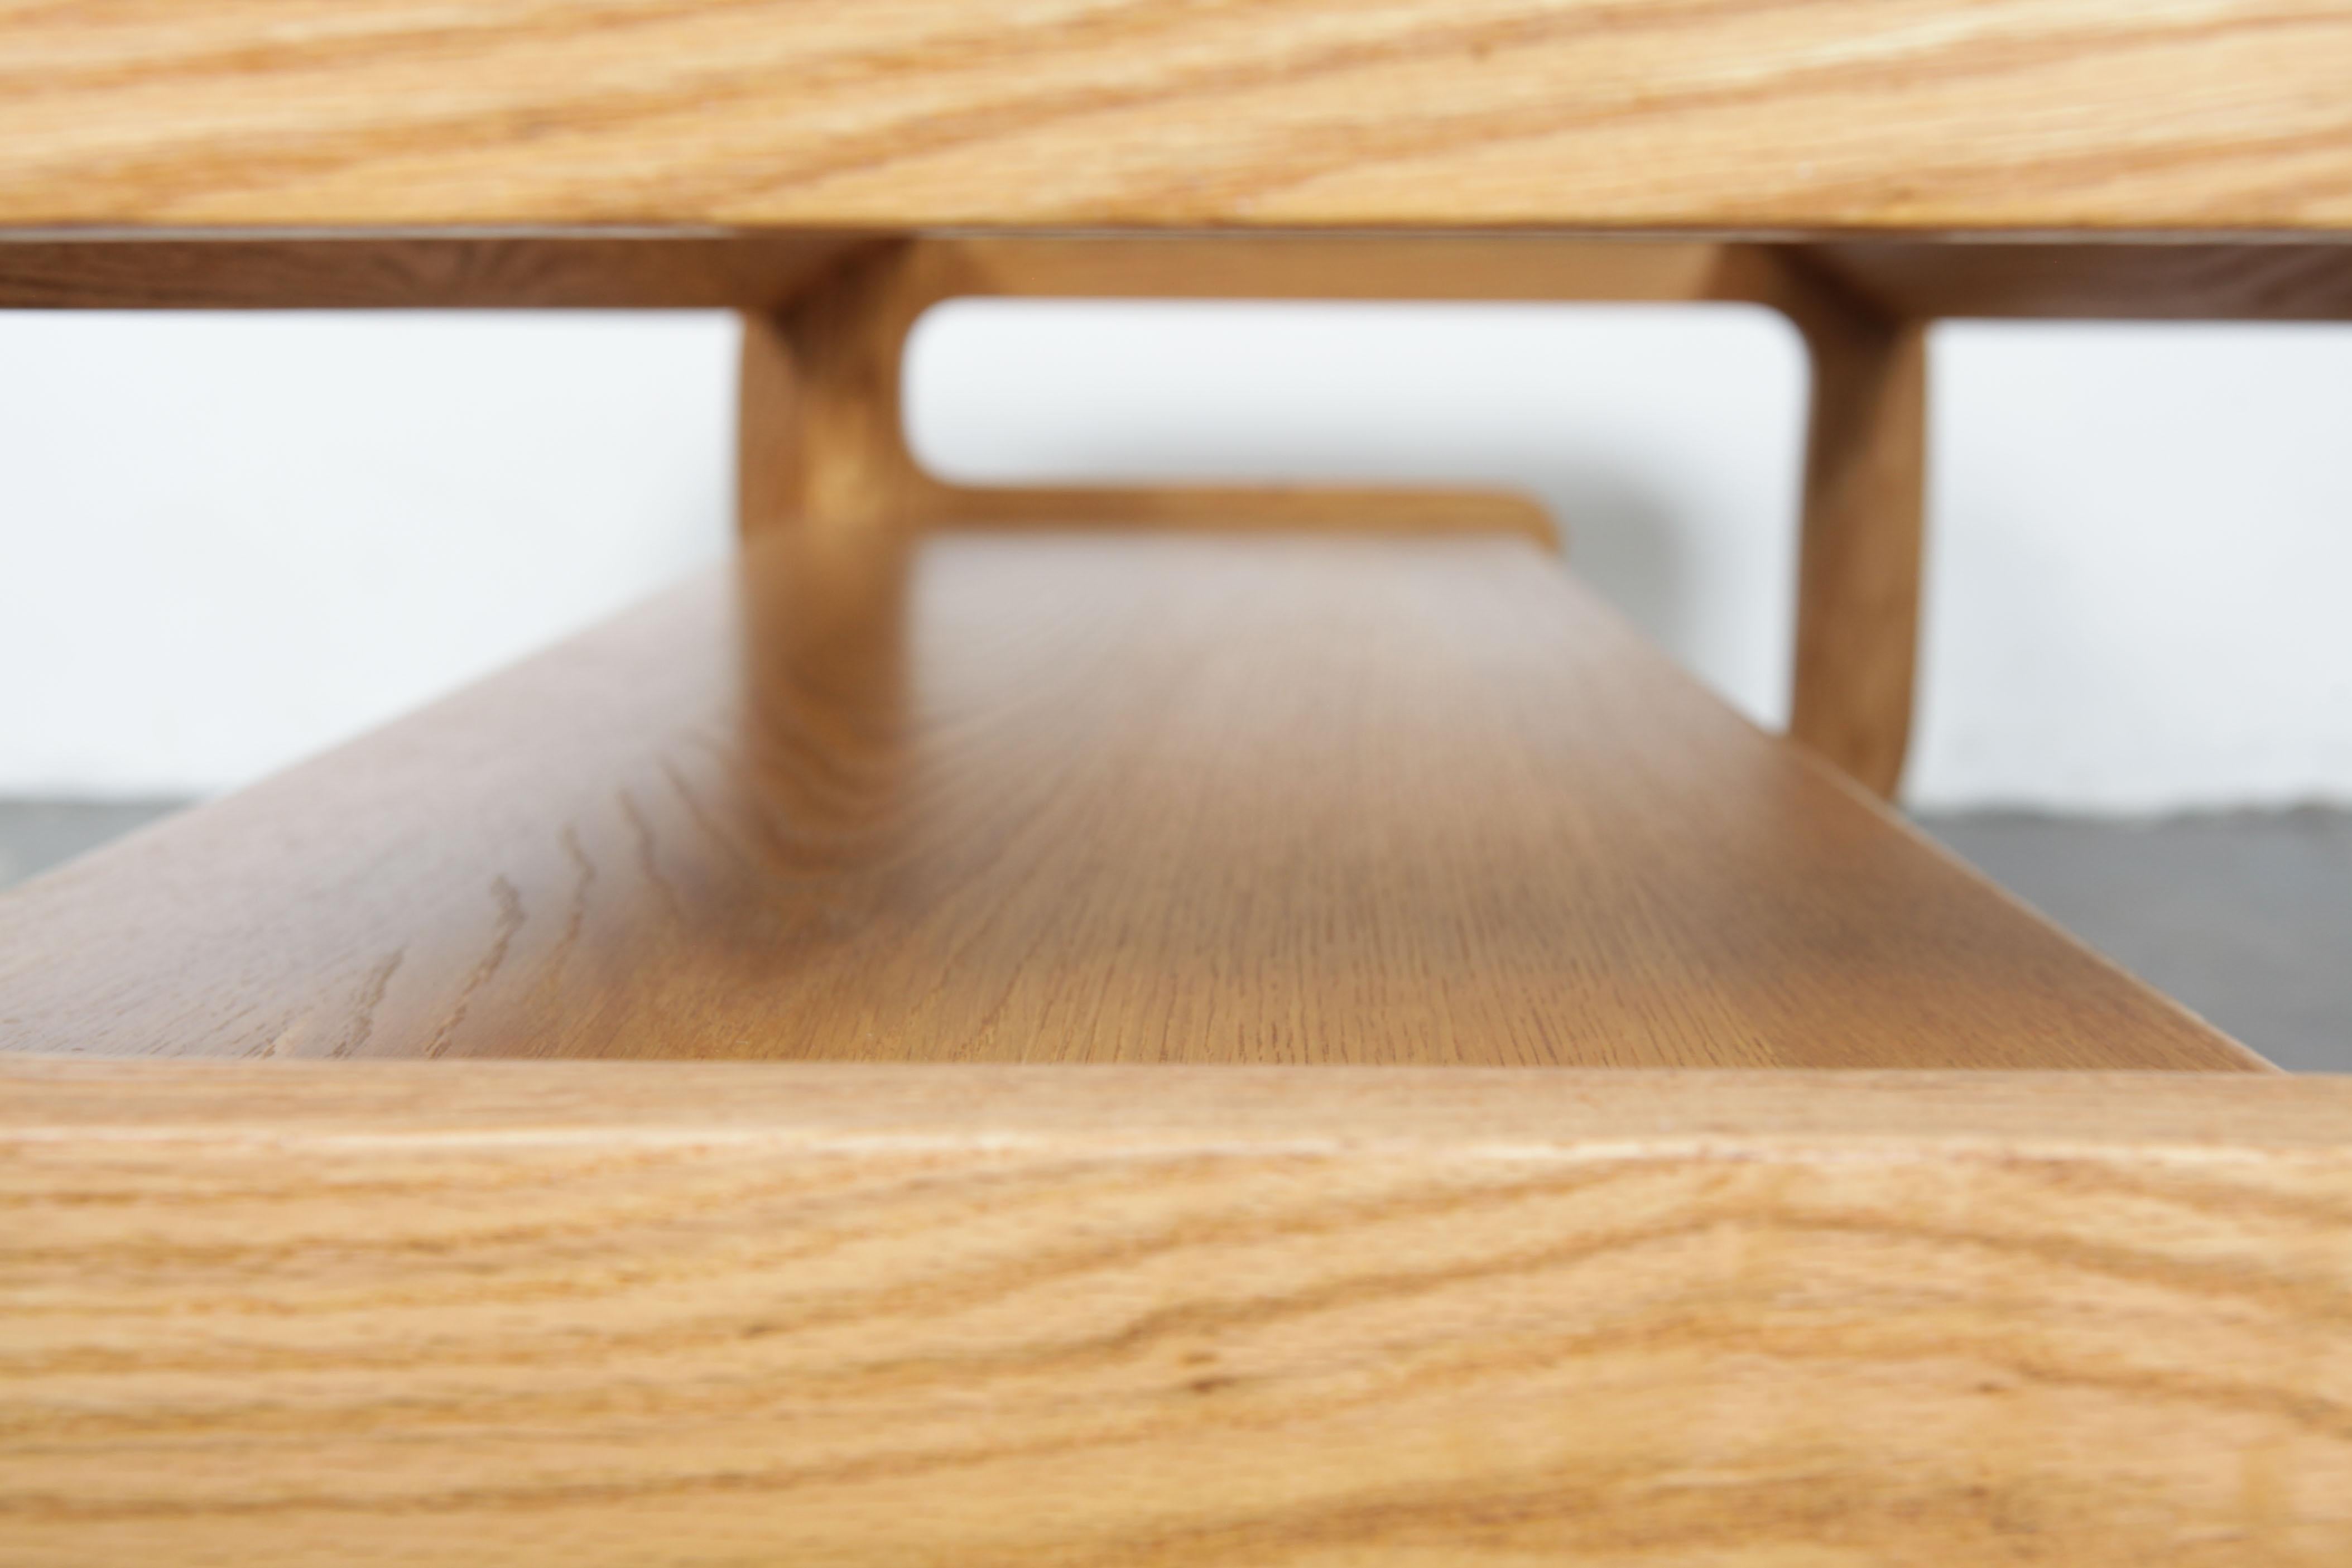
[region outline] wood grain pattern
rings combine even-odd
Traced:
[[[2155,8],[2128,0],[1256,0],[1245,6],[1160,0],[924,0],[848,7],[794,0],[600,0],[590,7],[486,0],[456,8],[429,0],[116,0],[102,6],[10,0],[0,7],[0,224],[364,225],[665,222],[902,228],[947,224],[1654,226],[1817,228],[2352,227],[2352,17],[2334,0],[2231,0]]]
[[[1523,542],[1088,536],[911,539],[886,531],[782,529],[750,550],[742,577],[708,580],[355,745],[0,896],[0,1040],[42,1052],[369,1057],[539,1055],[949,1059],[1791,1066],[2245,1068],[2259,1060],[2087,953],[1927,845],[1798,752],[1746,726]]]
[[[0,1065],[0,1528],[9,1562],[694,1563],[1044,1565],[1664,1563],[1751,1568],[1816,1563],[2308,1568],[2352,1554],[2352,1083],[2278,1077],[998,1068],[563,1064],[121,1065]]]

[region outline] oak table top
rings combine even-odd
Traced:
[[[809,228],[1003,225],[1494,228],[1681,226],[1769,230],[2345,230],[2352,219],[2352,14],[2331,0],[2230,0],[2158,7],[2126,0],[1255,0],[1244,6],[1157,0],[908,0],[880,6],[775,0],[478,0],[458,8],[431,0],[120,0],[105,5],[0,3],[0,226],[347,226],[672,224]]]

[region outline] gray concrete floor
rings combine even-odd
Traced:
[[[2306,810],[2179,817],[2137,825],[1994,813],[1925,819],[1920,825],[1958,856],[2099,951],[2277,1063],[2292,1070],[2352,1072],[2352,812]]]
[[[2176,818],[2142,825],[2003,814],[1925,817],[1920,825],[1957,854],[2110,957],[2281,1065],[2295,1070],[2352,1071],[2352,813],[2305,810]],[[0,801],[0,888],[34,875],[176,809],[176,802]]]

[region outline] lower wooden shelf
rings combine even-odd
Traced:
[[[2249,1068],[2257,1059],[2019,908],[1786,743],[1757,732],[1690,683],[1538,549],[1511,540],[1013,535],[906,541],[794,533],[753,548],[740,563],[354,744],[0,899],[0,1037],[22,1052],[282,1057],[596,1056],[944,1060],[1790,1067]]]

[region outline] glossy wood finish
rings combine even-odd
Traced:
[[[101,1562],[646,1563],[1371,1565],[1880,1563],[2306,1568],[2352,1555],[2352,1083],[2269,1076],[1655,1074],[1380,1070],[358,1064],[276,1065],[0,1065],[0,1201],[9,1216],[0,1418],[0,1538],[24,1568]]]
[[[1610,0],[1260,0],[1243,7],[1161,0],[918,0],[848,7],[794,0],[601,0],[592,7],[490,0],[454,7],[430,0],[121,0],[100,5],[13,0],[0,6],[0,224],[391,225],[677,222],[900,228],[961,223],[1190,226],[1693,226],[1780,228],[2352,228],[2352,18],[2336,0],[2237,0],[2157,8],[2131,0],[1669,0],[1631,6]]]
[[[1754,731],[1697,689],[1538,551],[1518,541],[903,536],[783,529],[752,547],[743,579],[704,582],[365,741],[0,897],[0,1035],[20,1051],[300,1057],[565,1055],[942,1060],[1766,1066],[2249,1068],[2257,1060],[2011,903],[1790,747]]]

